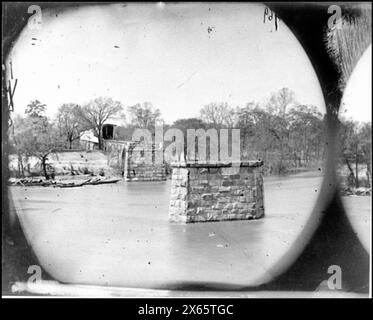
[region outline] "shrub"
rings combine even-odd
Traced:
[[[98,174],[101,176],[105,176],[105,170],[102,168],[100,168]]]
[[[84,167],[80,169],[83,174],[90,174],[90,171],[88,167]]]

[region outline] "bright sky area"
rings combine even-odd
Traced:
[[[264,6],[259,4],[238,3],[234,4],[192,3],[169,4],[151,3],[147,4],[120,4],[91,6],[59,12],[42,12],[42,23],[40,31],[25,27],[11,53],[14,77],[18,78],[18,84],[14,99],[16,113],[23,113],[26,105],[36,98],[47,105],[48,115],[53,116],[61,104],[70,102],[83,104],[98,96],[109,96],[120,101],[126,106],[148,101],[161,110],[163,119],[170,124],[178,118],[199,116],[199,109],[209,102],[225,101],[234,106],[242,106],[251,101],[263,102],[274,92],[284,87],[291,88],[300,103],[314,105],[325,111],[324,101],[319,83],[308,57],[295,37],[283,22],[279,20],[279,30],[275,30],[274,20],[263,23]]]
[[[370,122],[372,115],[372,48],[371,44],[366,50],[355,67],[346,86],[342,101],[342,106],[339,111],[342,116],[346,118],[361,122]]]

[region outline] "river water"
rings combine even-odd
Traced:
[[[355,232],[366,250],[370,253],[371,247],[371,222],[372,218],[371,201],[371,196],[346,196],[341,198],[342,199],[347,215]]]
[[[42,266],[58,281],[71,283],[152,288],[176,288],[182,285],[207,284],[218,286],[240,287],[259,284],[271,279],[274,265],[288,250],[305,226],[315,204],[322,181],[322,175],[313,172],[281,177],[264,178],[264,193],[265,217],[259,220],[198,223],[185,225],[170,223],[168,219],[168,207],[171,181],[159,182],[121,182],[114,184],[91,186],[76,188],[10,187],[10,196],[14,211],[19,217],[27,239],[31,244]]]

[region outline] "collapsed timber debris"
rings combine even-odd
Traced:
[[[36,186],[51,187],[68,188],[77,187],[81,187],[85,185],[95,185],[104,184],[115,183],[121,180],[120,178],[116,178],[106,177],[107,178],[99,177],[93,177],[85,180],[73,181],[65,181],[47,180],[39,178],[40,179],[30,178],[10,178],[7,183],[12,186]]]

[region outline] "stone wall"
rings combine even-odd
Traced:
[[[264,216],[263,192],[262,161],[248,161],[241,162],[235,166],[231,164],[202,164],[198,163],[176,164],[173,165],[169,217],[170,221],[188,223],[193,222],[197,222],[231,220],[254,219],[260,218]]]
[[[113,168],[116,169],[123,174],[124,164],[123,159],[124,161],[123,154],[124,150],[127,150],[130,144],[130,143],[125,141],[107,140],[103,140],[103,151],[106,153],[107,157],[108,165]]]
[[[166,175],[165,164],[163,161],[163,145],[149,144],[143,146],[141,154],[138,152],[133,152],[133,150],[137,144],[132,142],[127,151],[127,164],[124,176],[127,181],[159,181],[166,180]],[[155,157],[157,153],[162,156],[161,163],[157,163]]]
[[[159,161],[155,161],[155,153],[159,151],[163,151],[162,145],[149,144],[143,146],[141,153],[137,152],[134,152],[134,148],[139,144],[137,142],[109,140],[104,142],[104,149],[108,157],[108,164],[122,173],[126,181],[159,181],[166,180],[166,169],[163,160]],[[159,153],[163,155],[163,152]]]

